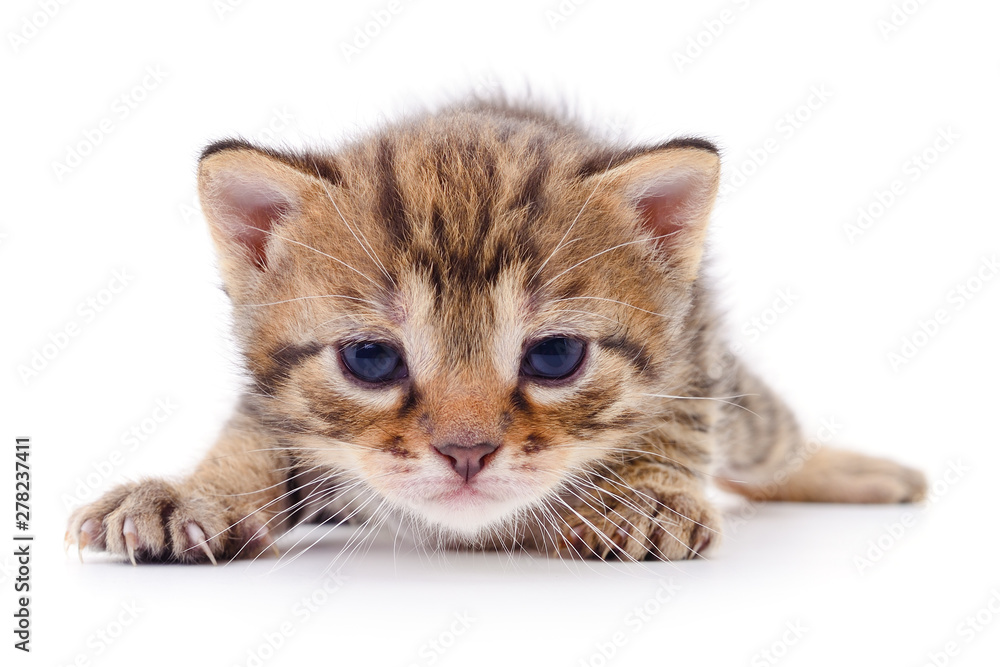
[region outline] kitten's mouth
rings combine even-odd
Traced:
[[[440,485],[411,506],[428,521],[468,537],[476,536],[489,525],[504,521],[522,504],[491,485],[475,481],[456,484]]]
[[[473,484],[466,482],[453,489],[441,492],[433,498],[434,502],[442,503],[446,504],[451,503],[474,503],[492,500],[489,495],[485,493]]]

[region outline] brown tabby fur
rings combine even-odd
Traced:
[[[694,138],[641,148],[611,147],[554,115],[506,105],[471,104],[399,123],[335,152],[282,153],[233,140],[209,146],[200,163],[199,190],[234,309],[235,329],[252,381],[240,406],[209,455],[187,479],[147,480],[118,487],[71,517],[68,540],[142,561],[195,561],[259,555],[291,524],[330,518],[377,524],[401,520],[419,539],[433,534],[450,546],[522,545],[553,554],[599,557],[684,559],[701,555],[719,534],[719,515],[703,494],[704,477],[714,474],[728,489],[755,499],[833,502],[909,502],[925,492],[921,474],[888,461],[830,449],[810,453],[792,415],[779,398],[727,353],[700,262],[705,230],[718,182],[719,160],[713,145]],[[577,378],[562,384],[535,382],[518,374],[526,345],[549,335],[572,335],[588,341],[587,357]],[[367,387],[347,375],[337,357],[340,345],[369,340],[392,341],[405,357],[410,377],[386,387]],[[435,444],[499,442],[481,474],[466,482],[447,465]],[[682,191],[659,189],[664,179],[679,179]],[[248,187],[260,201],[240,197]]]

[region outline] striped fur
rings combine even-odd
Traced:
[[[141,560],[196,560],[258,554],[274,536],[299,521],[319,519],[398,521],[453,545],[521,544],[553,554],[637,558],[695,558],[717,539],[720,517],[702,492],[706,476],[713,473],[729,488],[752,498],[857,502],[910,502],[924,492],[920,473],[885,461],[834,450],[810,451],[786,405],[727,352],[709,290],[699,269],[705,228],[718,182],[718,150],[700,138],[677,139],[655,146],[609,146],[567,120],[518,106],[472,104],[410,119],[335,151],[290,154],[233,140],[213,144],[202,154],[199,181],[250,382],[240,408],[215,448],[191,477],[174,483],[152,480],[117,489],[72,517],[69,539]],[[527,345],[554,334],[587,341],[586,359],[572,382],[538,382],[519,373]],[[344,344],[375,340],[401,349],[410,374],[404,380],[373,388],[352,378],[337,355]],[[443,442],[498,443],[480,475],[465,481],[434,449]],[[191,524],[204,532],[204,545],[191,536]]]

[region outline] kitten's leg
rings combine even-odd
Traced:
[[[733,395],[743,395],[732,401],[741,407],[723,405],[717,427],[719,448],[723,465],[718,478],[719,486],[756,500],[767,500],[852,503],[883,503],[916,502],[924,497],[927,482],[921,472],[891,461],[853,452],[811,445],[803,437],[789,409],[763,382],[741,367],[737,367],[731,388]]]
[[[85,548],[103,550],[131,559],[133,563],[166,561],[190,563],[257,555],[273,545],[272,536],[278,532],[283,517],[267,522],[289,505],[285,499],[279,499],[286,490],[285,458],[252,417],[238,411],[227,425],[216,444],[189,477],[178,481],[150,479],[118,486],[93,503],[77,509],[70,517],[66,541],[77,544],[80,552]]]

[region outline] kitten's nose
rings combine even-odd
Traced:
[[[485,459],[498,448],[498,445],[487,442],[481,442],[471,446],[465,446],[458,444],[448,444],[441,446],[433,446],[437,451],[449,460],[454,470],[467,481],[480,472],[485,465]]]

